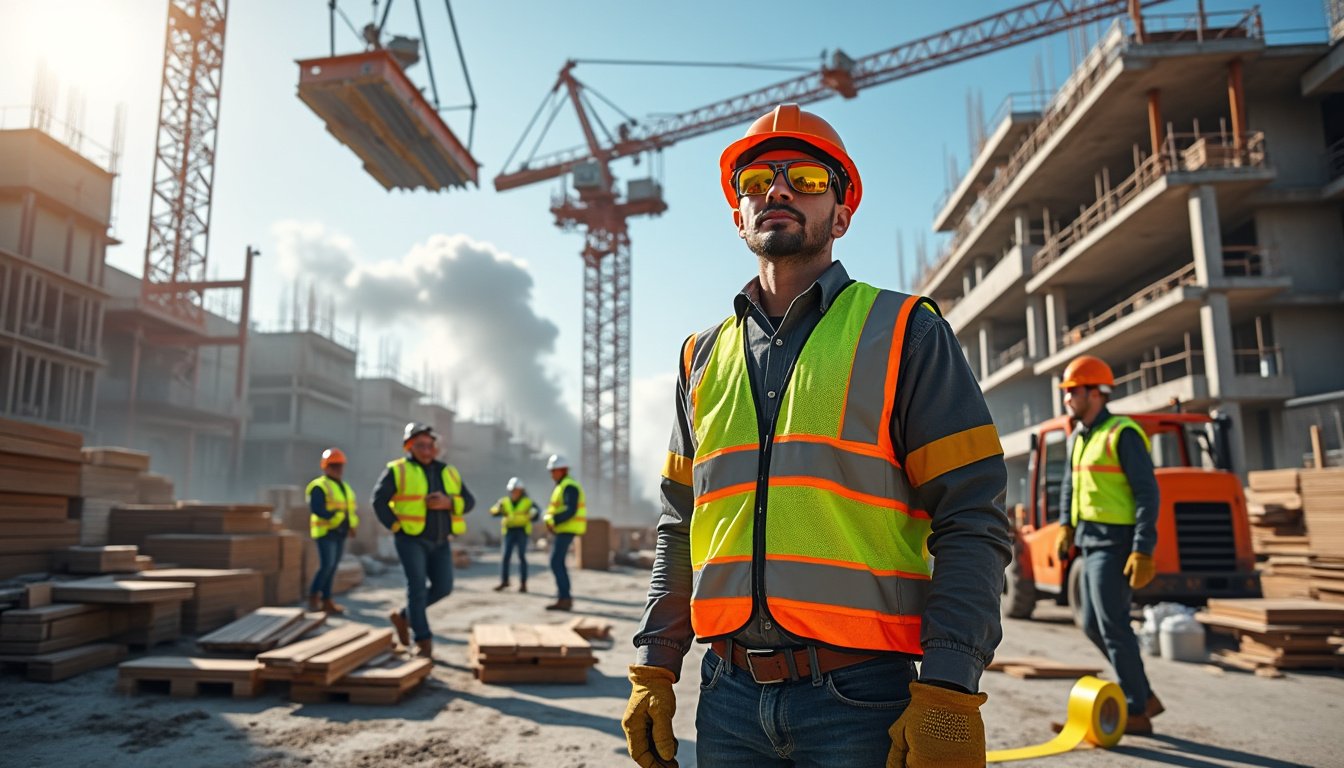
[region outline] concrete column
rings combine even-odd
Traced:
[[[968,267],[963,269],[962,276],[962,280],[963,296],[969,295],[975,286],[975,272],[970,268]]]
[[[1199,185],[1188,192],[1188,203],[1193,259],[1199,284],[1207,286],[1221,285],[1224,279],[1222,260],[1223,251],[1216,193],[1211,185]]]
[[[1045,294],[1045,313],[1047,352],[1052,355],[1059,351],[1062,347],[1062,332],[1067,322],[1067,313],[1066,298],[1062,289],[1052,289]]]
[[[992,324],[988,322],[981,322],[978,329],[979,347],[979,360],[981,381],[983,381],[992,373],[991,368],[993,354],[993,341],[994,337]]]
[[[1206,297],[1200,312],[1201,327],[1205,372],[1211,397],[1221,399],[1230,396],[1235,388],[1233,381],[1234,369],[1233,350],[1229,304],[1226,294],[1210,292]]]
[[[1013,211],[1014,232],[1014,243],[1018,245],[1025,245],[1030,243],[1030,221],[1027,209],[1023,208],[1018,208]]]
[[[1228,436],[1229,457],[1232,470],[1245,481],[1247,469],[1246,456],[1246,443],[1247,431],[1244,419],[1244,412],[1239,402],[1221,401],[1213,409],[1230,417],[1231,424]]]
[[[1050,377],[1050,396],[1052,416],[1056,417],[1064,415],[1065,409],[1063,403],[1063,394],[1060,389],[1060,385],[1062,381],[1061,374],[1055,374]]]
[[[1040,359],[1045,356],[1047,340],[1046,309],[1045,298],[1040,295],[1031,295],[1027,297],[1026,314],[1028,359],[1035,360]]]
[[[987,257],[979,257],[974,260],[974,266],[975,284],[978,285],[982,283],[990,268]]]

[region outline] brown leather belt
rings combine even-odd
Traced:
[[[823,674],[877,658],[877,655],[841,652],[818,646],[812,648],[813,654],[806,648],[791,650],[767,649],[748,649],[734,642],[731,661],[734,665],[750,673],[754,681],[760,684],[770,684],[809,678],[813,675],[812,660],[814,654],[817,662],[817,674]],[[726,658],[728,642],[720,640],[712,643],[711,648],[722,658]]]

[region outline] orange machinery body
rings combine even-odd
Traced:
[[[410,80],[389,50],[380,49],[360,53],[298,61],[300,69],[299,97],[322,118],[331,133],[360,157],[367,171],[386,188],[415,189],[422,186],[432,191],[477,184],[479,165]]]
[[[1154,469],[1161,499],[1157,527],[1157,544],[1154,553],[1157,576],[1151,584],[1135,594],[1139,602],[1166,600],[1200,602],[1209,597],[1237,597],[1260,596],[1259,578],[1256,574],[1245,497],[1238,476],[1228,471],[1191,466],[1185,428],[1211,423],[1203,414],[1134,414],[1130,416],[1153,438],[1163,434],[1179,437],[1181,465]],[[1050,507],[1040,476],[1046,469],[1047,438],[1052,431],[1068,435],[1072,420],[1063,415],[1039,425],[1029,480],[1033,492],[1016,522],[1016,537],[1022,544],[1018,566],[1038,592],[1070,598],[1069,569],[1079,554],[1076,547],[1061,561],[1055,547],[1061,510]]]

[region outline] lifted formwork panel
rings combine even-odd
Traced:
[[[298,96],[326,123],[328,131],[359,155],[367,171],[387,189],[414,189],[422,187],[433,191],[478,184],[478,164],[409,79],[389,51],[381,50],[298,61],[300,69]]]

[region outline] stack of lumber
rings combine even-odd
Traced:
[[[1344,603],[1344,559],[1334,558],[1314,557],[1311,561],[1309,569],[1311,595],[1319,600],[1332,603]]]
[[[1344,558],[1344,467],[1300,471],[1300,484],[1303,510],[1311,541],[1312,554],[1317,557],[1336,559]]]
[[[330,630],[316,637],[259,654],[256,659],[262,665],[261,676],[268,680],[279,680],[313,686],[328,686],[377,657],[394,650],[396,646],[391,628],[373,629],[367,626],[353,624]]]
[[[588,641],[565,625],[521,625],[479,624],[473,626],[469,647],[470,659],[478,678],[485,683],[587,683],[587,669],[597,662]]]
[[[108,543],[109,517],[112,509],[120,505],[172,501],[172,482],[163,477],[149,474],[150,457],[148,453],[117,447],[87,447],[82,450],[80,519],[81,523],[81,543],[87,545],[99,545]]]
[[[180,502],[175,504],[128,504],[114,507],[109,518],[109,543],[138,545],[143,549],[145,541],[149,536],[165,534],[190,534],[207,535],[230,534],[269,534],[274,531],[268,508],[260,505],[213,505],[196,502]]]
[[[132,545],[110,545],[106,546],[74,546],[53,552],[52,567],[54,571],[88,575],[134,573],[145,570],[147,566],[152,564],[152,559],[139,554],[138,548]]]
[[[53,600],[111,606],[113,625],[114,639],[133,645],[148,647],[161,643],[175,641],[180,637],[182,622],[182,603],[195,595],[195,584],[183,581],[148,581],[129,579],[96,578],[77,581],[60,582],[53,585]]]
[[[110,643],[92,643],[60,651],[30,655],[0,655],[0,664],[24,667],[27,680],[41,682],[53,682],[68,679],[83,673],[118,663],[125,657],[127,650],[125,645]]]
[[[295,682],[291,685],[290,697],[294,702],[313,703],[331,701],[347,701],[354,704],[396,704],[421,684],[432,673],[433,661],[427,658],[413,658],[403,653],[384,653],[330,684],[322,685]]]
[[[194,568],[227,569],[251,569],[263,572],[271,572],[278,569],[280,554],[279,537],[269,534],[155,534],[146,537],[142,549],[156,560]]]
[[[580,537],[578,542],[579,558],[579,565],[581,569],[606,571],[610,569],[611,561],[611,525],[608,519],[589,517],[587,523],[587,529],[584,535]]]
[[[137,479],[138,502],[142,504],[171,504],[175,499],[175,491],[173,481],[166,476],[150,472],[144,472],[139,475]]]
[[[0,652],[7,660],[17,656],[29,656],[62,651],[109,638],[114,632],[112,611],[106,606],[80,603],[55,603],[27,609],[9,610],[0,615]]]
[[[365,575],[362,563],[356,557],[343,557],[339,564],[333,579],[332,590],[333,594],[341,594],[353,589],[361,584]]]
[[[1312,600],[1264,599],[1209,599],[1207,610],[1196,615],[1199,621],[1217,630],[1234,634],[1241,644],[1237,650],[1215,652],[1215,660],[1232,667],[1254,671],[1265,669],[1271,673],[1281,669],[1337,668],[1344,657],[1337,656],[1330,636],[1344,634],[1344,607]]]
[[[1309,542],[1302,514],[1303,504],[1299,489],[1300,470],[1293,469],[1249,471],[1246,493],[1253,548],[1257,555],[1272,556],[1305,557],[1309,554]]]
[[[68,518],[72,499],[78,497],[82,439],[79,434],[6,419],[0,419],[0,580],[27,573],[49,571],[51,551],[79,543],[79,522]]]
[[[1271,555],[1266,562],[1260,565],[1261,590],[1264,597],[1278,599],[1311,597],[1311,558],[1299,555]]]
[[[132,693],[165,688],[173,696],[193,697],[212,689],[228,690],[235,698],[255,697],[264,689],[264,683],[259,676],[260,665],[256,660],[216,659],[205,659],[182,657],[148,657],[122,663],[118,669],[117,690],[123,693]]]
[[[298,602],[304,596],[308,584],[304,582],[304,564],[305,544],[311,540],[291,531],[281,531],[277,533],[279,548],[279,570],[266,574],[266,603],[280,605]]]
[[[996,658],[986,667],[986,671],[999,671],[1019,679],[1076,679],[1083,676],[1100,674],[1101,667],[1082,665],[1071,665],[1040,657],[1004,658]]]
[[[202,650],[211,652],[256,654],[295,642],[323,624],[326,617],[324,613],[306,613],[299,608],[262,607],[198,639],[197,644]]]
[[[248,569],[183,569],[152,570],[141,573],[138,578],[153,581],[189,582],[195,585],[194,595],[184,602],[181,609],[182,631],[188,634],[197,635],[215,630],[263,606],[263,577],[261,573]]]

